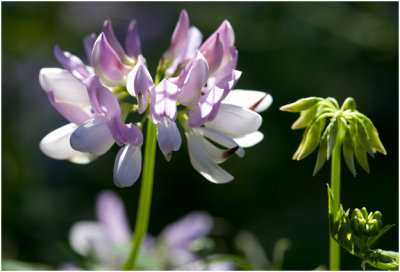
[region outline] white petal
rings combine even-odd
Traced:
[[[241,107],[229,104],[224,104],[222,103],[215,119],[209,122],[205,123],[205,126],[217,129],[224,132],[229,135],[234,137],[238,137],[257,131],[261,125],[262,121],[262,117],[255,112]]]
[[[134,146],[128,144],[120,149],[115,160],[114,169],[114,181],[115,185],[121,188],[130,186],[134,184],[138,178],[140,174],[141,170],[142,159],[141,150],[141,146]]]
[[[84,107],[90,106],[89,98],[86,86],[81,82],[74,77],[66,70],[58,68],[44,68],[40,70],[39,78],[40,82],[43,89],[47,92],[52,91],[56,100],[71,104],[78,105],[83,108]]]
[[[90,162],[97,157],[87,153],[83,153],[75,150],[70,146],[70,140],[71,134],[75,131],[78,126],[72,123],[70,123],[53,131],[47,135],[41,140],[40,144],[40,148],[42,152],[53,159],[68,160],[75,163],[81,164],[85,164]]]
[[[271,104],[273,100],[271,95],[267,93],[259,91],[245,90],[233,90],[229,92],[228,96],[224,99],[222,103],[235,105],[239,106],[259,112],[266,110]]]
[[[217,183],[226,183],[234,179],[232,175],[231,175],[218,165],[210,156],[204,148],[199,139],[191,130],[190,132],[186,132],[188,143],[188,147],[190,160],[193,167],[202,175],[207,179],[212,182]]]
[[[92,153],[96,155],[102,155],[110,149],[114,142],[114,140],[111,134],[107,125],[107,120],[102,117],[95,117],[97,118],[90,119],[76,129],[72,134],[70,140],[71,147],[76,150],[83,152],[87,152]]]
[[[215,129],[209,128],[202,128],[201,130],[203,135],[208,138],[217,143],[227,148],[232,149],[237,149],[235,153],[240,157],[244,157],[245,153],[242,147],[234,140],[230,137],[223,133]],[[229,157],[231,155],[229,154],[223,154],[223,158],[225,159]],[[225,150],[224,153],[226,152]]]
[[[101,242],[106,243],[108,239],[102,227],[99,223],[92,221],[79,221],[72,226],[69,235],[69,242],[72,248],[77,252],[84,256],[88,255],[95,251],[95,245]]]
[[[264,136],[261,132],[257,131],[256,132],[250,133],[237,138],[234,138],[234,141],[238,143],[241,146],[245,148],[253,146],[260,142],[262,139],[263,141]]]

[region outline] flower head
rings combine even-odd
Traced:
[[[114,168],[114,183],[119,187],[126,187],[135,183],[141,172],[143,135],[141,130],[147,121],[157,125],[156,135],[159,147],[167,161],[171,160],[172,152],[180,150],[182,140],[179,125],[183,128],[189,149],[189,158],[194,168],[210,181],[217,183],[226,183],[234,178],[218,165],[234,154],[244,157],[244,147],[249,147],[261,141],[264,136],[258,130],[262,122],[261,116],[257,113],[266,109],[273,100],[266,92],[233,90],[242,73],[236,69],[238,53],[234,44],[235,36],[231,25],[226,19],[205,42],[201,43],[202,35],[196,27],[191,26],[187,12],[183,10],[173,33],[169,47],[161,59],[154,81],[148,69],[146,61],[142,54],[137,25],[135,20],[130,22],[123,47],[115,36],[110,20],[106,20],[99,35],[91,34],[84,38],[84,44],[88,57],[90,66],[85,64],[77,57],[57,46],[54,50],[56,57],[65,70],[56,68],[46,68],[41,71],[40,80],[42,86],[48,94],[51,104],[71,123],[41,140],[42,151],[54,158],[67,159],[76,162],[88,162],[108,151],[114,143],[121,147],[116,157]],[[130,114],[142,115],[142,120],[136,124],[125,122]],[[128,96],[132,96],[134,100],[124,99]]]

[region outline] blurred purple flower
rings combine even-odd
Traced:
[[[97,221],[80,221],[75,223],[71,228],[69,236],[69,241],[72,249],[81,255],[86,257],[91,256],[96,259],[98,269],[120,269],[128,255],[131,238],[131,233],[124,206],[120,198],[113,191],[103,191],[98,196],[96,202],[96,215]],[[138,264],[143,270],[146,266],[146,262],[153,260],[153,269],[162,269],[168,267],[179,268],[189,266],[202,259],[191,250],[191,246],[194,242],[203,240],[210,232],[213,226],[213,219],[207,212],[196,211],[189,214],[164,228],[161,233],[158,239],[154,239],[150,234],[146,235],[141,248],[141,253],[139,256]],[[66,270],[72,268],[77,269],[72,263],[67,263],[61,266]],[[211,268],[217,265],[224,265],[225,262],[210,263],[207,267]]]

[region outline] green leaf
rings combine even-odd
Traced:
[[[320,101],[324,99],[316,97],[310,97],[308,98],[304,98],[296,101],[296,102],[280,107],[280,110],[290,112],[299,112],[304,111],[310,108],[315,105]]]
[[[353,142],[349,131],[347,130],[346,129],[345,135],[343,139],[343,146],[342,144],[343,151],[343,155],[347,166],[350,171],[353,175],[355,178],[356,174],[356,171],[354,163],[354,159]]]

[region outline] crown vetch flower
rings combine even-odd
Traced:
[[[102,85],[99,80],[98,76],[89,77],[87,84],[89,92],[90,101],[94,112],[94,117],[88,120],[80,126],[72,133],[70,141],[72,148],[79,151],[93,153],[97,155],[101,155],[108,151],[115,142],[120,146],[123,146],[118,153],[115,161],[114,170],[114,183],[119,187],[125,187],[130,186],[136,181],[140,174],[141,170],[141,152],[140,148],[143,141],[143,137],[139,128],[132,124],[125,124],[121,122],[121,111],[118,101],[111,91]]]
[[[89,57],[90,66],[86,65],[77,57],[56,47],[55,56],[66,70],[43,70],[41,77],[42,87],[48,92],[50,101],[57,110],[72,123],[64,128],[60,136],[47,138],[40,144],[45,153],[55,158],[71,158],[78,155],[93,158],[106,153],[115,142],[121,147],[116,157],[114,168],[114,181],[117,186],[124,187],[132,185],[141,173],[141,148],[143,138],[141,130],[147,119],[157,125],[157,139],[159,147],[168,162],[171,158],[172,152],[179,150],[182,140],[176,121],[183,127],[187,140],[190,160],[194,168],[210,181],[217,183],[226,183],[234,178],[218,165],[234,154],[244,157],[243,147],[250,147],[263,139],[263,134],[258,131],[263,118],[257,113],[264,110],[272,103],[272,97],[264,92],[240,90],[233,90],[242,73],[236,69],[238,52],[234,44],[235,36],[231,25],[226,19],[205,42],[201,44],[202,35],[196,27],[190,25],[188,14],[183,10],[175,27],[168,50],[164,54],[159,64],[154,82],[143,59],[136,21],[130,21],[124,48],[116,38],[110,20],[106,20],[100,35],[91,34],[84,38],[85,49]],[[124,124],[129,113],[144,114],[141,122]],[[50,150],[55,150],[61,136],[63,142],[65,154],[52,154]],[[136,98],[136,103],[124,99],[128,94]],[[378,143],[374,147],[379,148]]]
[[[152,101],[150,109],[150,116],[153,123],[157,124],[157,138],[159,146],[167,161],[171,159],[171,152],[179,150],[181,143],[181,137],[175,121],[177,114],[178,87],[174,84],[165,79],[156,86],[151,89],[151,97]]]
[[[150,89],[154,86],[154,84],[150,74],[147,69],[144,63],[142,55],[140,55],[136,64],[129,74],[127,80],[127,85],[126,87],[128,92],[133,96],[137,98],[138,104],[138,111],[140,114],[144,113],[147,107],[149,100]]]

